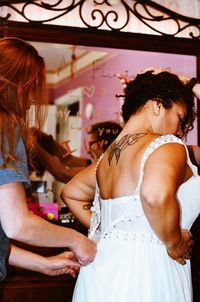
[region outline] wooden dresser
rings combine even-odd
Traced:
[[[27,271],[11,270],[8,274],[6,281],[0,283],[0,302],[42,302],[46,301],[51,302],[71,302],[72,295],[75,283],[74,279],[67,275],[52,277],[46,276],[35,273],[31,273]]]

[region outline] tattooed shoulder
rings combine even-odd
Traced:
[[[108,157],[109,166],[114,156],[116,159],[116,164],[118,163],[121,153],[129,146],[133,145],[133,144],[137,143],[137,141],[148,133],[149,132],[140,132],[142,133],[127,134],[121,138],[118,142],[113,142],[111,146],[107,149]]]

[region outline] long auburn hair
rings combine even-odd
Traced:
[[[15,154],[16,143],[16,135],[23,138],[29,160],[31,160],[31,150],[34,143],[34,136],[29,135],[30,120],[34,126],[40,129],[42,128],[46,118],[46,106],[40,106],[47,104],[46,71],[44,60],[38,53],[36,49],[29,43],[17,38],[11,37],[8,37],[0,39],[0,150],[3,161],[3,167],[14,168],[18,159]],[[28,114],[31,104],[34,104],[32,112],[34,117],[31,119],[29,114]]]

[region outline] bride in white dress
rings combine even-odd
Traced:
[[[183,83],[177,76],[169,72],[162,71],[158,73],[149,71],[138,75],[134,81],[128,83],[125,93],[122,114],[125,122],[125,126],[117,138],[98,162],[91,165],[66,184],[61,195],[64,201],[79,220],[89,228],[89,237],[98,242],[96,258],[93,263],[81,268],[75,288],[72,302],[192,302],[192,291],[190,261],[190,254],[193,242],[190,235],[189,230],[200,211],[200,178],[197,173],[197,168],[191,163],[187,148],[179,137],[183,137],[192,127],[194,119],[194,106],[193,89],[195,82],[187,81]],[[87,206],[94,202],[90,211]]]

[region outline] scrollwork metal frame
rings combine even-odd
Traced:
[[[0,19],[4,21],[12,20],[12,12],[20,16],[25,22],[41,24],[48,24],[65,16],[67,18],[68,14],[76,10],[77,12],[76,16],[82,23],[84,28],[101,29],[103,27],[109,30],[118,31],[126,30],[126,28],[133,16],[147,28],[151,29],[152,33],[167,36],[177,37],[183,34],[186,30],[189,30],[188,36],[193,39],[200,39],[200,20],[195,18],[187,17],[171,10],[151,0],[134,0],[130,1],[120,0],[116,0],[116,6],[110,3],[111,0],[69,0],[71,1],[62,0],[54,1],[54,4],[50,4],[44,0],[42,1],[35,0],[23,1],[7,1],[5,0],[0,2],[0,8],[6,7],[9,9],[9,13],[5,16],[1,17]],[[160,26],[155,26],[155,24],[161,24],[167,21],[173,22],[174,31],[171,33],[167,32],[165,27],[162,31]],[[39,17],[37,20],[32,19],[28,10],[30,6],[37,8]],[[119,11],[123,11],[124,17],[125,17],[122,21]],[[49,12],[53,13],[53,17],[45,18]],[[90,11],[85,14],[85,5]],[[15,4],[19,3],[22,5],[19,7]],[[88,15],[90,18],[90,23],[88,20]]]

